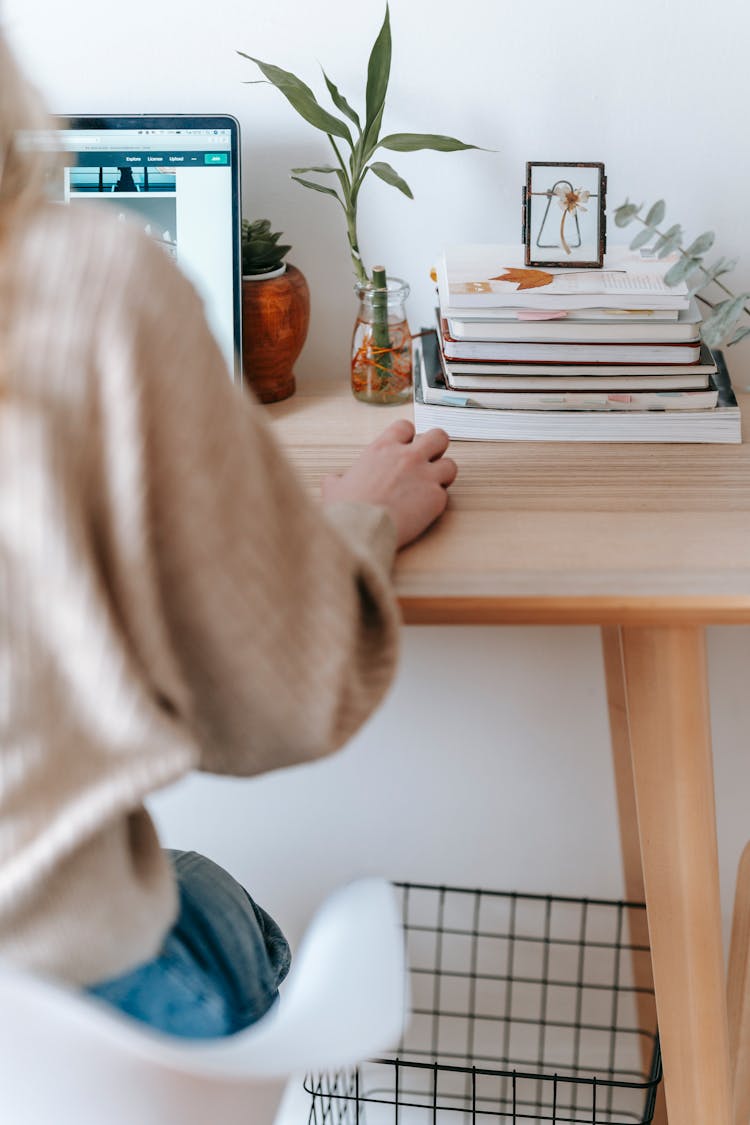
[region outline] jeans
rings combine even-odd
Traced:
[[[165,1032],[185,1038],[211,1038],[229,1035],[254,1023],[266,1013],[278,996],[278,987],[288,972],[291,958],[289,946],[276,923],[225,870],[195,852],[168,851],[168,855],[174,867],[179,893],[179,915],[156,958],[117,978],[91,986],[86,991],[135,1018]]]

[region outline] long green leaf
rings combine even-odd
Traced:
[[[353,144],[351,134],[346,124],[320,106],[310,88],[292,73],[248,55],[243,52],[237,52],[242,56],[255,63],[267,79],[282,93],[297,112],[310,124],[326,133],[331,133],[347,141],[350,146]]]
[[[290,170],[295,174],[300,174],[312,172],[324,174],[336,173],[340,170],[334,166],[328,165],[320,165],[316,166],[313,166],[294,168]]]
[[[378,137],[390,75],[392,48],[389,9],[387,4],[383,23],[372,49],[368,63],[368,69],[366,91],[366,107],[364,159],[367,159],[368,148],[372,150]]]
[[[372,124],[370,128],[364,136],[361,151],[361,165],[363,166],[372,157],[379,146],[379,139],[385,105],[383,105]]]
[[[750,335],[750,327],[746,327],[738,331],[735,335],[729,342],[730,346],[737,343],[744,338]]]
[[[342,112],[354,123],[357,128],[358,132],[361,132],[360,120],[358,115],[328,76],[325,71],[321,68],[325,82],[332,100],[338,109]]]
[[[335,190],[292,174],[291,179],[312,190],[329,195],[335,198],[344,209],[344,205],[338,194]]]
[[[399,133],[389,135],[380,141],[378,147],[382,147],[392,151],[409,152],[426,149],[445,152],[478,149],[476,145],[468,144],[449,136],[434,134]]]
[[[384,162],[374,162],[369,165],[369,169],[377,176],[386,183],[397,188],[405,195],[409,198],[413,200],[413,194],[409,186],[390,165]]]

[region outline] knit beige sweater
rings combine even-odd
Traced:
[[[245,776],[318,758],[344,743],[381,699],[393,673],[398,621],[389,581],[396,532],[384,510],[359,504],[320,509],[308,498],[270,433],[260,407],[232,384],[195,292],[163,252],[136,231],[86,207],[50,207],[35,215],[2,251],[0,456],[0,957],[77,982],[93,982],[119,973],[155,955],[176,911],[176,892],[143,800],[193,769]]]

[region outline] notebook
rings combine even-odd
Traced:
[[[235,378],[241,378],[241,284],[240,221],[241,217],[239,124],[229,115],[116,116],[60,118],[60,128],[51,141],[71,157],[57,195],[73,207],[83,200],[139,220],[146,232],[164,247],[195,286],[203,299],[208,322]]]

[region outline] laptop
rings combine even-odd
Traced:
[[[64,202],[74,205],[82,200],[139,219],[145,231],[169,253],[203,297],[208,322],[235,378],[241,379],[240,137],[238,120],[228,115],[125,115],[60,118],[60,130],[53,141],[72,158],[65,170],[62,192]]]

